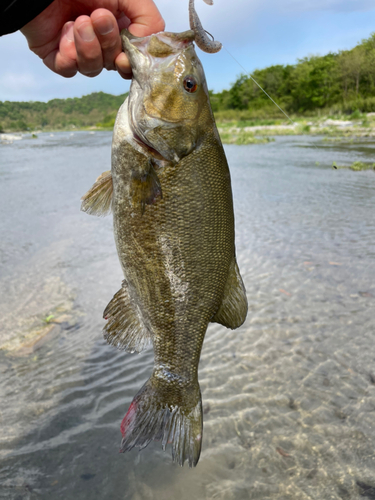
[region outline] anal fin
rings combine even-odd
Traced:
[[[124,281],[121,288],[114,296],[106,308],[103,314],[104,319],[109,320],[103,330],[103,334],[106,341],[111,345],[128,352],[141,352],[151,341],[151,333],[145,326],[135,304],[132,303],[129,294],[126,281]]]
[[[211,322],[220,323],[228,328],[235,329],[242,325],[246,318],[248,307],[245,288],[243,283],[235,257],[231,264],[229,271],[222,302],[217,312],[211,320]]]
[[[111,211],[113,189],[112,176],[111,171],[106,171],[99,176],[94,184],[86,194],[82,198],[81,210],[91,215],[100,216],[107,216]]]

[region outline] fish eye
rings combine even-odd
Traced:
[[[183,82],[184,88],[188,93],[194,93],[197,91],[198,87],[198,83],[194,76],[193,76],[190,75],[185,77]]]

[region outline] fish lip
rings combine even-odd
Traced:
[[[142,71],[143,66],[149,66],[152,60],[164,60],[170,56],[178,55],[181,51],[192,45],[195,39],[195,35],[194,31],[190,30],[180,33],[164,32],[160,32],[143,37],[137,37],[124,28],[121,32],[122,47],[130,62],[133,72],[133,78],[137,78],[137,74]],[[155,38],[165,46],[169,47],[168,52],[170,53],[166,56],[155,54],[148,52]]]
[[[120,32],[124,51],[125,53],[127,50],[125,39],[133,45],[137,46],[138,44],[150,39],[154,36],[162,39],[162,41],[168,42],[169,40],[171,46],[175,45],[177,50],[181,50],[184,46],[189,44],[195,41],[195,32],[192,30],[188,30],[180,33],[170,32],[163,31],[143,37],[138,37],[129,32],[127,29],[124,29]]]

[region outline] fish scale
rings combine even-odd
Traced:
[[[113,199],[113,208],[118,249],[125,276],[137,295],[136,301],[141,303],[154,337],[155,360],[170,366],[172,370],[190,370],[191,365],[196,373],[203,337],[209,321],[217,310],[223,293],[230,261],[234,254],[234,225],[231,194],[226,163],[222,162],[223,172],[218,172],[218,160],[225,157],[217,153],[217,146],[205,162],[205,169],[200,168],[200,162],[195,159],[196,153],[184,158],[179,165],[166,167],[157,172],[163,189],[163,199],[148,207],[143,215],[133,207],[131,198],[127,197],[126,180],[119,194],[115,191]],[[167,247],[178,240],[178,251],[176,251],[173,275],[183,281],[189,289],[183,301],[176,300],[169,267],[173,264],[167,254]],[[177,336],[166,348],[165,337],[168,330],[181,330],[182,335]],[[129,144],[119,146],[125,150],[120,156],[129,158],[131,153]],[[123,161],[118,164],[122,176]],[[192,339],[192,348],[186,339]],[[181,360],[185,360],[186,368],[182,366]],[[199,341],[195,338],[200,329]],[[145,253],[147,253],[147,263],[145,266]],[[126,229],[122,224],[127,220]],[[131,184],[131,174],[127,181]]]

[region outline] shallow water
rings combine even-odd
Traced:
[[[121,284],[122,277],[113,240],[111,217],[100,219],[79,212],[80,199],[101,172],[110,168],[110,133],[79,133],[40,134],[39,139],[25,139],[0,147],[0,243],[1,313],[0,343],[8,348],[0,353],[0,498],[9,499],[209,499],[345,499],[375,498],[375,208],[375,173],[330,170],[332,162],[349,165],[354,161],[374,161],[375,144],[364,142],[357,144],[327,144],[314,137],[281,137],[269,144],[226,148],[232,176],[236,216],[236,240],[238,259],[247,290],[249,305],[248,321],[235,332],[210,324],[203,349],[199,372],[205,414],[203,450],[197,469],[172,465],[169,451],[164,454],[157,442],[141,452],[118,454],[121,437],[119,427],[131,399],[151,373],[153,357],[151,348],[140,355],[127,355],[106,345],[101,337],[102,311]],[[49,314],[62,323],[47,325],[46,335],[34,345],[27,333],[46,326]]]

